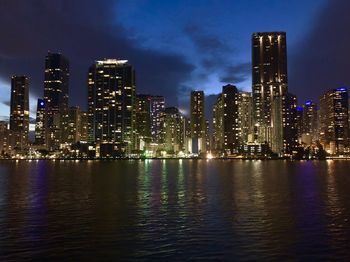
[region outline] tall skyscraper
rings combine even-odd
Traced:
[[[317,109],[317,105],[313,102],[309,100],[308,102],[307,100],[303,106],[302,127],[302,141],[306,144],[310,144],[316,142],[318,139],[318,122]]]
[[[89,141],[100,143],[114,143],[120,152],[126,150],[129,152],[135,148],[135,96],[135,73],[133,67],[129,64],[127,60],[105,59],[106,60],[98,61],[90,67],[88,78],[88,107],[89,129]]]
[[[252,104],[253,106],[252,100],[252,96],[250,92],[243,92],[243,91],[239,93],[238,109],[239,121],[239,127],[241,136],[240,137],[240,144],[242,145],[247,143],[248,142],[253,142],[253,117],[252,112],[253,114]],[[249,136],[251,136],[251,141],[249,141]]]
[[[13,76],[11,79],[11,90],[10,113],[10,130],[12,134],[13,144],[13,148],[16,150],[25,150],[28,145],[29,123],[29,82],[28,77],[24,76]]]
[[[45,101],[42,99],[38,99],[37,102],[36,120],[35,129],[35,144],[40,145],[45,145],[45,122]]]
[[[224,126],[224,122],[223,124],[224,118],[223,103],[222,94],[218,95],[217,99],[213,107],[213,143],[212,150],[219,154],[223,151],[224,141],[224,132],[223,130]]]
[[[157,143],[159,143],[161,139],[161,133],[162,125],[161,121],[163,112],[165,107],[165,101],[163,96],[152,96],[151,99],[151,130],[152,142]]]
[[[162,124],[163,122],[163,140],[164,148],[168,153],[177,154],[181,151],[183,151],[185,147],[184,135],[185,129],[185,119],[183,115],[179,112],[178,108],[174,107],[169,107],[164,109]]]
[[[229,84],[222,87],[223,115],[224,113],[223,120],[224,144],[224,149],[227,154],[231,154],[238,153],[240,145],[240,140],[241,134],[239,118],[239,93],[236,87]]]
[[[191,145],[192,149],[191,152],[196,154],[201,153],[206,153],[206,138],[205,111],[204,103],[205,99],[203,91],[192,91],[191,94]]]
[[[284,98],[288,91],[287,64],[287,57],[286,34],[283,32],[260,32],[252,34],[252,74],[253,96],[253,104],[254,120],[255,124],[258,128],[258,139],[262,142],[268,142],[273,151],[279,154],[283,154],[284,149],[283,144],[284,137],[282,120],[284,111],[282,107]]]
[[[139,150],[143,150],[145,146],[146,145],[150,143],[152,139],[151,134],[151,106],[152,96],[150,95],[138,94],[140,95],[136,95],[136,104],[135,102],[136,107],[135,112],[136,110],[136,123],[135,128],[136,126],[137,140],[137,147]]]
[[[283,97],[282,109],[283,143],[283,150],[284,154],[291,155],[296,147],[298,142],[298,131],[297,108],[297,98],[294,94],[286,93]]]
[[[222,87],[222,93],[218,97],[216,102],[213,108],[213,147],[215,151],[219,154],[224,153],[228,155],[234,154],[238,153],[240,148],[242,135],[241,130],[242,126],[241,124],[242,116],[239,111],[240,105],[242,108],[247,106],[240,103],[242,97],[234,85],[229,84]],[[241,113],[246,114],[242,111]]]
[[[349,144],[349,126],[348,103],[348,92],[346,88],[338,88],[330,90],[320,97],[320,141],[324,148],[331,154],[336,154],[343,153],[346,148]]]
[[[45,60],[45,69],[44,92],[45,114],[45,131],[46,145],[49,150],[55,150],[59,149],[61,143],[67,142],[68,120],[68,112],[69,104],[68,106],[69,90],[69,62],[62,54],[49,52]]]

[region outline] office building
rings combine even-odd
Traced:
[[[89,142],[95,142],[101,144],[112,144],[116,151],[129,153],[135,149],[136,132],[135,127],[135,73],[133,68],[126,60],[108,59],[104,59],[93,64],[89,69],[88,82],[88,116]]]
[[[330,90],[320,97],[320,107],[319,111],[320,117],[320,141],[326,151],[331,154],[342,154],[347,148],[349,144],[349,128],[348,105],[348,92],[346,88],[338,88]]]
[[[152,142],[155,143],[159,143],[161,139],[162,121],[161,123],[162,115],[162,114],[165,108],[165,101],[163,96],[151,96],[150,106],[151,108],[151,132]]]
[[[48,150],[52,151],[60,149],[60,144],[67,142],[68,120],[68,116],[69,80],[69,62],[62,54],[49,52],[45,59],[44,95],[45,111],[45,143]]]
[[[283,32],[261,32],[252,34],[252,73],[253,95],[253,103],[254,123],[258,130],[258,140],[262,143],[267,142],[275,153],[282,155],[285,149],[283,146],[284,142],[283,125],[283,115],[284,110],[282,109],[284,97],[288,91],[287,64],[287,57],[286,34]]]
[[[203,91],[191,91],[191,102],[190,106],[191,112],[190,118],[191,130],[191,153],[198,154],[202,153],[206,153],[206,136],[205,113],[205,99]]]
[[[45,114],[45,101],[42,99],[38,99],[37,102],[36,120],[35,129],[35,144],[38,145],[45,145],[45,128],[44,124]]]
[[[24,76],[12,76],[11,81],[11,90],[10,113],[10,130],[12,134],[12,139],[11,143],[14,149],[18,151],[22,151],[27,149],[28,145],[29,123],[29,82],[28,77]]]

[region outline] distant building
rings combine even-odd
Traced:
[[[45,101],[42,99],[38,99],[37,102],[36,120],[35,129],[35,144],[40,145],[45,145],[45,127],[44,123],[45,119]]]
[[[302,123],[303,121],[302,132],[303,136],[309,138],[309,143],[316,142],[318,139],[318,121],[317,110],[317,106],[314,102],[310,101],[306,101],[306,102],[303,106],[303,118]],[[306,142],[305,140],[302,142]]]
[[[79,107],[78,106],[74,106],[69,108],[68,117],[68,133],[67,142],[70,144],[76,143],[80,141],[81,139],[81,124],[82,126],[81,115],[82,113]]]
[[[161,133],[162,125],[161,121],[162,117],[162,112],[164,111],[165,107],[165,101],[163,96],[151,96],[150,106],[151,108],[151,132],[152,142],[157,143],[159,143],[161,139]]]
[[[69,94],[69,62],[62,54],[49,52],[45,59],[45,68],[44,91],[45,115],[45,144],[50,151],[59,149],[61,144],[67,142],[68,120],[68,112],[69,106],[68,102]]]
[[[191,152],[197,154],[206,152],[206,136],[205,113],[205,99],[203,91],[191,91],[191,117],[190,121],[191,127]]]
[[[151,130],[152,125],[151,114],[151,106],[152,96],[148,95],[140,94],[136,96],[136,104],[135,102],[136,110],[135,108],[136,116],[136,120],[135,124],[137,136],[137,149],[142,150],[146,147],[144,146],[148,144],[152,141]]]
[[[88,140],[88,113],[85,111],[80,111],[80,142],[87,142]]]
[[[185,132],[185,119],[183,115],[179,112],[178,108],[174,107],[165,108],[163,116],[164,119],[162,120],[163,124],[163,142],[165,151],[171,154],[178,154],[179,152],[184,150],[185,146],[184,134]]]
[[[286,111],[282,109],[284,97],[288,91],[287,64],[287,55],[286,36],[285,32],[261,32],[252,34],[252,73],[253,95],[253,103],[254,123],[258,131],[258,139],[260,143],[268,142],[274,152],[283,155],[285,148],[283,147],[284,143],[283,124],[282,120],[285,116],[281,115]]]
[[[294,94],[286,93],[283,97],[282,111],[283,141],[283,153],[287,155],[291,155],[298,144],[298,133],[297,110],[297,98]]]
[[[28,77],[24,76],[13,76],[11,79],[11,90],[10,113],[10,130],[12,134],[13,143],[12,145],[15,150],[22,151],[27,149],[28,145],[29,123],[29,82]]]
[[[90,67],[88,79],[88,110],[89,142],[95,142],[100,144],[107,143],[112,144],[114,148],[118,148],[117,151],[130,152],[136,148],[135,141],[136,137],[135,122],[135,73],[133,67],[129,64],[127,60],[107,59],[97,62]]]
[[[10,137],[10,132],[8,128],[8,123],[4,121],[0,121],[0,156],[4,156],[11,153],[11,147],[9,143]]]
[[[349,127],[348,104],[348,92],[346,88],[337,88],[328,91],[320,97],[320,142],[329,154],[339,154],[344,153],[349,144]]]
[[[223,121],[224,121],[223,100],[222,94],[218,95],[217,99],[213,107],[213,141],[212,150],[219,154],[223,152],[224,144],[224,125]]]
[[[253,131],[253,110],[252,106],[253,106],[252,96],[250,92],[241,92],[239,93],[238,104],[239,125],[240,139],[240,143],[241,145],[245,144],[249,142],[254,142]]]

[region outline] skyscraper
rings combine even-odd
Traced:
[[[239,120],[239,93],[236,87],[229,84],[222,87],[223,114],[223,121],[224,143],[224,149],[227,154],[231,154],[238,153],[239,150],[241,133]]]
[[[191,142],[192,148],[191,152],[196,154],[201,153],[206,153],[206,138],[205,111],[204,102],[205,100],[203,91],[192,91],[191,94],[191,120],[190,118],[191,124]]]
[[[307,100],[303,106],[302,125],[302,142],[306,143],[307,144],[311,144],[312,142],[316,142],[318,138],[318,122],[317,109],[317,105],[313,102],[309,100],[308,102]]]
[[[67,142],[68,119],[69,77],[69,62],[62,54],[49,52],[45,60],[45,69],[44,92],[45,114],[45,135],[46,145],[49,150],[55,150],[59,149],[61,143]]]
[[[10,113],[10,130],[12,134],[13,144],[13,148],[16,150],[23,150],[27,148],[28,144],[29,122],[29,84],[28,77],[24,76],[13,76],[11,79],[11,90]]]
[[[67,141],[69,144],[76,143],[80,141],[81,141],[81,128],[82,130],[81,124],[82,126],[81,115],[82,113],[79,107],[77,106],[73,106],[69,108],[68,117],[68,132]]]
[[[324,148],[331,154],[336,154],[343,153],[346,148],[349,144],[349,132],[348,99],[348,92],[346,88],[336,88],[329,91],[322,95],[320,99],[320,141]]]
[[[36,120],[35,129],[35,144],[40,145],[45,145],[45,127],[44,123],[45,117],[45,101],[42,99],[38,99],[37,102]]]
[[[252,112],[253,114],[252,105],[252,94],[249,92],[243,92],[243,91],[239,93],[238,108],[239,121],[240,140],[240,144],[242,145],[248,142],[253,142],[253,136],[252,138],[253,132],[253,117]],[[251,141],[249,141],[249,136],[251,136]]]
[[[89,142],[106,143],[114,143],[120,152],[126,150],[129,152],[135,148],[135,88],[135,73],[133,67],[129,64],[127,60],[107,59],[97,62],[90,67],[88,78],[88,96]]]
[[[286,34],[283,32],[262,32],[252,34],[252,74],[253,96],[253,104],[254,120],[255,124],[258,128],[258,139],[262,142],[267,141],[274,151],[279,154],[282,154],[284,149],[283,146],[283,125],[282,121],[284,112],[282,108],[283,104],[283,97],[288,91],[287,64],[287,57]]]
[[[143,150],[145,145],[150,143],[152,139],[151,134],[151,104],[152,96],[148,95],[140,94],[136,96],[136,104],[135,102],[136,108],[135,107],[136,115],[136,123],[135,128],[136,126],[137,140],[137,146],[139,150]]]
[[[219,154],[223,151],[224,139],[224,134],[223,130],[224,122],[223,124],[224,119],[223,104],[222,94],[218,95],[217,99],[213,107],[213,143],[212,150]]]
[[[184,150],[185,144],[184,138],[185,126],[185,119],[183,115],[179,112],[178,108],[174,107],[169,107],[164,109],[162,124],[163,122],[163,142],[165,151],[172,154],[178,154],[179,152]]]
[[[163,96],[152,96],[151,99],[151,130],[152,142],[157,143],[159,143],[161,139],[161,133],[162,125],[161,121],[163,112],[165,107],[165,101]]]

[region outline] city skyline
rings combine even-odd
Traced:
[[[150,6],[146,3],[138,5],[135,1],[122,6],[118,3],[104,1],[96,6],[92,2],[86,2],[85,6],[59,1],[49,6],[39,0],[37,5],[29,6],[25,4],[16,6],[21,14],[31,17],[38,10],[44,17],[51,15],[51,25],[56,28],[57,36],[53,36],[51,31],[36,18],[24,28],[36,34],[35,25],[42,31],[41,35],[31,37],[26,47],[22,45],[9,47],[8,43],[14,36],[3,28],[2,34],[10,36],[0,45],[1,60],[0,93],[3,98],[0,115],[6,115],[8,101],[9,77],[13,74],[27,74],[31,82],[31,116],[34,117],[36,99],[40,97],[40,89],[43,84],[42,67],[42,58],[48,49],[66,55],[72,64],[71,83],[73,87],[70,91],[71,105],[77,105],[86,110],[85,99],[81,99],[86,81],[86,68],[97,59],[112,57],[128,59],[139,73],[137,83],[140,93],[150,93],[155,94],[154,90],[160,90],[156,93],[165,97],[170,105],[188,109],[189,90],[196,89],[204,90],[208,98],[207,111],[211,111],[211,105],[214,101],[211,95],[219,93],[222,85],[230,83],[235,84],[240,90],[251,91],[250,68],[250,34],[255,31],[286,31],[288,35],[289,49],[289,88],[300,98],[300,102],[307,99],[318,100],[315,90],[323,91],[348,84],[347,75],[338,69],[340,77],[335,77],[330,65],[335,62],[338,67],[345,68],[346,61],[338,60],[336,55],[323,54],[319,57],[327,56],[330,63],[322,66],[330,68],[328,74],[324,74],[322,80],[314,79],[315,72],[319,72],[320,63],[314,63],[315,54],[311,51],[307,57],[304,47],[313,43],[315,52],[328,43],[326,38],[316,42],[311,39],[317,34],[313,31],[330,25],[319,22],[312,27],[309,22],[325,20],[325,10],[330,10],[333,16],[344,17],[340,15],[347,5],[343,0],[333,4],[325,1],[303,3],[303,10],[298,10],[300,2],[290,3],[270,3],[267,10],[262,1],[251,1],[256,6],[249,16],[249,23],[238,30],[236,25],[247,14],[248,6],[244,3],[234,3],[224,2],[220,5],[212,4],[215,12],[222,14],[218,19],[211,16],[198,23],[200,15],[208,13],[208,7],[203,3],[199,5],[193,19],[189,19],[188,11],[181,11],[179,2],[163,4],[155,2],[151,5],[154,9],[154,13],[147,13],[146,17],[155,29],[147,28],[141,30],[143,23],[133,18],[143,11],[149,10]],[[101,18],[97,24],[86,21],[88,16],[81,13],[75,18],[70,17],[68,21],[70,27],[64,22],[63,11],[76,14],[78,7],[87,13]],[[161,25],[157,24],[155,19],[160,16],[161,10],[166,10],[171,18],[177,14],[184,18],[184,22],[176,24],[167,20]],[[120,39],[111,38],[110,33],[101,29],[106,24],[121,31]],[[303,71],[304,64],[311,68],[310,78],[296,77],[295,71]],[[263,21],[255,9],[273,11],[274,16]],[[243,14],[239,13],[233,22],[224,10],[245,10]],[[93,46],[87,42],[88,36],[99,36],[100,42],[93,41]],[[135,45],[135,41],[129,40],[130,36],[145,40],[139,45]],[[119,19],[112,18],[122,7],[125,11]],[[340,32],[344,21],[342,20],[332,26]],[[169,40],[178,39],[185,48],[180,48]],[[7,2],[3,7],[11,11],[14,5]],[[85,40],[86,48],[78,48],[77,44]],[[295,62],[302,56],[308,63]],[[6,15],[4,24],[13,25]],[[106,40],[113,40],[114,46],[105,44]],[[83,33],[77,33],[78,26],[83,26]],[[229,68],[229,78],[222,75]],[[348,40],[343,38],[345,34],[340,34],[342,42]],[[161,74],[152,75],[150,69]],[[190,4],[186,7],[190,10],[195,7]],[[298,23],[293,19],[298,14]],[[337,79],[330,85],[330,79]],[[95,6],[99,12],[93,13]],[[169,32],[168,40],[164,32]],[[299,81],[306,81],[301,86]],[[76,38],[71,35],[77,32]],[[182,33],[181,37],[174,37]],[[310,81],[315,81],[311,86]],[[45,38],[42,42],[42,34]]]

